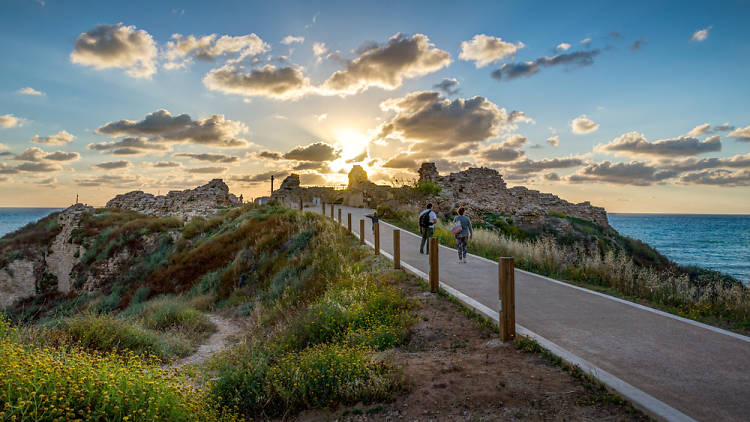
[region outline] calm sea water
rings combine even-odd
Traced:
[[[687,215],[665,214],[621,214],[611,213],[607,215],[611,226],[624,235],[644,241],[677,263],[688,265],[695,265],[723,272],[732,275],[747,284],[750,280],[750,215]]]
[[[681,264],[701,266],[730,274],[746,283],[750,282],[750,215],[681,215],[659,214],[626,214],[608,213],[610,224],[623,235],[639,239],[651,245],[671,259]],[[60,209],[56,208],[0,208],[0,237]]]
[[[62,210],[59,208],[0,208],[0,237],[17,229],[22,227],[30,222],[36,221],[48,215],[53,212]]]

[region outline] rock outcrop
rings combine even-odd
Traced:
[[[472,168],[445,176],[439,176],[434,163],[423,163],[419,170],[420,182],[430,181],[442,187],[441,192],[434,202],[438,210],[447,212],[459,205],[466,206],[470,214],[479,217],[484,213],[500,213],[517,215],[520,219],[517,223],[531,225],[539,221],[551,211],[594,222],[605,227],[609,227],[605,208],[592,206],[589,201],[576,204],[564,200],[553,194],[531,190],[521,186],[509,188],[497,170],[486,168]]]
[[[215,179],[207,184],[196,188],[179,191],[171,191],[166,195],[155,196],[141,191],[134,191],[119,195],[106,203],[106,208],[116,208],[133,210],[147,215],[160,216],[177,216],[187,220],[195,216],[209,216],[215,214],[218,208],[229,206],[237,206],[241,204],[236,196],[229,193],[229,189],[222,179]]]

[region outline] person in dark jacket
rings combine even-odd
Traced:
[[[453,221],[454,225],[460,224],[461,228],[461,231],[455,234],[457,242],[457,248],[459,263],[467,263],[466,257],[467,253],[467,241],[473,237],[473,228],[470,219],[465,215],[465,208],[462,206],[458,208],[458,214]]]

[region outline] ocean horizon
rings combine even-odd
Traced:
[[[682,265],[695,265],[729,274],[746,284],[750,283],[750,214],[678,214],[656,213],[608,213],[610,225],[623,235],[637,239],[647,243],[672,260]],[[33,207],[0,207],[0,237],[64,208]]]

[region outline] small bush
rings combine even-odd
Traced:
[[[197,310],[192,308],[186,303],[184,298],[176,297],[162,297],[153,300],[147,303],[142,315],[142,319],[145,327],[156,330],[166,330],[172,328],[182,329],[204,334],[215,331],[215,326],[211,322],[206,315]]]

